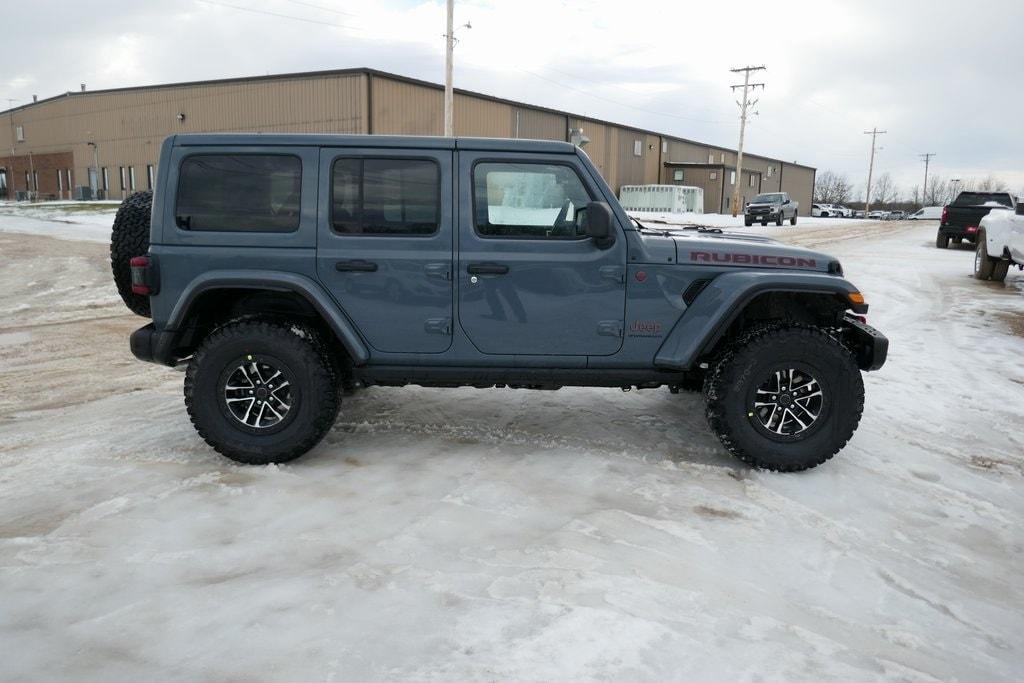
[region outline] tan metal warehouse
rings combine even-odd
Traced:
[[[74,198],[83,186],[111,198],[122,198],[134,190],[152,187],[162,139],[176,133],[245,131],[441,135],[443,120],[443,89],[440,85],[364,68],[101,90],[71,92],[0,112],[0,145],[0,183],[12,198],[19,192],[31,192],[40,198]],[[642,129],[456,89],[455,96],[455,133],[460,136],[570,140],[574,130],[590,139],[583,147],[616,192],[621,185],[659,183],[703,186],[706,211],[728,212],[735,175],[735,151]],[[810,211],[815,168],[746,153],[740,184],[744,202],[760,191],[788,191],[800,204],[803,215]]]

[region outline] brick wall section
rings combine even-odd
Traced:
[[[88,178],[76,178],[72,151],[54,153],[33,154],[31,160],[28,155],[18,155],[12,158],[10,154],[0,155],[0,168],[7,169],[8,196],[13,199],[16,191],[25,191],[30,189],[26,182],[26,173],[34,169],[38,182],[38,188],[31,188],[36,190],[40,199],[73,199],[73,190],[75,186],[88,184]],[[68,172],[71,172],[71,187],[68,183]],[[58,170],[62,176],[58,181]]]

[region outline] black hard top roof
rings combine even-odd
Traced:
[[[445,149],[558,153],[574,153],[575,147],[568,142],[543,140],[426,136],[413,136],[326,134],[211,133],[207,134],[181,134],[174,136],[174,146],[304,146]]]

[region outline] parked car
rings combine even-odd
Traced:
[[[959,194],[956,199],[943,209],[936,238],[936,248],[947,248],[950,241],[958,244],[964,241],[975,243],[980,221],[993,210],[1001,211],[1012,210],[1015,205],[1015,198],[1007,192],[987,192],[965,191]]]
[[[853,212],[850,208],[840,205],[831,205],[831,209],[834,216],[847,218],[852,217]]]
[[[983,280],[1003,281],[1010,267],[1016,265],[1019,269],[1024,270],[1024,201],[1017,201],[1015,211],[992,211],[980,220],[974,266],[974,275],[976,279]]]
[[[855,210],[853,213],[852,217],[855,218],[859,219],[863,219],[867,216],[866,215],[864,210]]]
[[[934,206],[932,207],[924,207],[906,217],[909,220],[939,220],[941,219],[943,207]]]
[[[829,204],[812,204],[811,209],[811,217],[828,217],[833,215]]]
[[[815,251],[702,226],[650,229],[628,216],[583,150],[565,142],[353,135],[190,134],[168,137],[160,153],[157,190],[134,194],[123,202],[113,223],[111,261],[115,284],[128,308],[153,320],[130,335],[130,349],[138,359],[170,366],[185,364],[184,405],[199,435],[216,451],[245,464],[292,461],[319,443],[337,418],[343,393],[370,386],[497,387],[547,389],[574,386],[629,388],[703,388],[707,422],[729,452],[753,466],[790,472],[815,467],[844,447],[861,418],[865,393],[861,373],[883,366],[889,342],[862,319],[868,307],[835,258]],[[771,216],[795,215],[795,203],[768,197]]]
[[[905,211],[899,210],[888,212],[885,220],[905,220],[907,215]]]
[[[868,219],[880,220],[884,220],[889,212],[876,210],[877,211],[872,211],[867,214]]]
[[[780,227],[787,218],[791,225],[797,225],[798,202],[792,201],[787,192],[777,192],[775,193],[761,193],[745,206],[744,215],[745,226],[750,226],[755,222],[759,222],[763,225],[767,225],[768,221],[772,220]]]

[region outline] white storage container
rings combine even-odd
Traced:
[[[619,199],[620,203],[626,211],[669,213],[704,213],[703,189],[698,187],[673,185],[625,185],[620,188]]]

